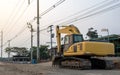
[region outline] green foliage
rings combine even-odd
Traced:
[[[50,57],[48,51],[48,46],[44,45],[41,45],[40,48],[40,55],[41,59],[46,59]]]
[[[42,59],[41,60],[47,59],[51,56],[49,56],[48,47],[47,45],[41,45],[39,49],[39,53],[40,51],[39,55],[41,56],[38,56]],[[36,57],[37,51],[37,47],[32,47],[33,53],[33,59],[36,59],[37,55]]]
[[[16,55],[29,56],[31,56],[30,52],[31,54],[31,52],[26,49],[28,48],[22,47],[8,47],[4,50],[8,53],[12,53],[10,52],[16,53]],[[48,49],[48,45],[41,45],[39,49],[39,53],[40,51],[39,55],[41,56],[38,56],[42,59],[40,60],[48,59],[50,57]],[[33,59],[36,59],[37,55],[36,57],[37,51],[37,47],[32,47],[33,53]]]
[[[37,52],[37,47],[32,47],[33,53],[33,59],[36,59],[37,55],[36,56]],[[31,50],[31,49],[30,48],[30,50]]]
[[[97,30],[93,30],[92,26],[91,28],[88,29],[87,35],[90,39],[94,39],[99,37],[98,36]]]
[[[27,56],[29,52],[28,52],[27,48],[23,47],[8,47],[4,49],[6,50],[5,51],[8,53],[12,53],[11,52],[18,54],[16,55],[20,55]]]

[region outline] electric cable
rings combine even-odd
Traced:
[[[66,0],[61,0],[59,1],[46,10],[40,14],[40,18],[55,8],[65,1]],[[34,22],[36,19],[36,17],[34,17],[31,21],[30,19],[30,23]]]
[[[11,24],[17,15],[19,11],[17,11],[17,9],[13,12],[15,12],[13,16],[13,18],[12,16],[10,20],[13,20],[8,22],[7,23],[6,27],[9,23],[10,26]],[[25,0],[20,4],[19,5],[18,9],[21,9],[22,4],[26,1]],[[6,31],[4,33],[9,29],[3,31]],[[11,25],[10,27],[12,27]],[[9,28],[8,26],[7,28]],[[5,27],[4,28],[5,30]]]
[[[81,16],[90,15],[88,14],[92,13],[96,11],[97,12],[99,10],[111,5],[115,3],[119,2],[119,0],[113,0],[109,2],[99,6],[100,7],[95,7],[95,8],[85,13],[74,18],[61,23],[59,23],[59,25],[68,24],[69,22],[70,21],[71,21],[76,18],[83,17]]]
[[[112,1],[106,0],[96,4],[92,6],[77,12],[78,12],[73,14],[62,19],[56,21],[51,23],[44,26],[52,25],[57,23],[57,25],[59,25],[62,24],[63,22],[59,23],[61,21],[65,20],[67,18],[71,17],[71,16],[74,16],[84,12],[87,12],[79,16],[83,16],[95,11],[95,10],[99,10],[100,8],[103,8],[103,7],[113,4],[114,3],[118,2],[119,0],[112,0]],[[97,8],[95,8],[97,6]],[[93,10],[92,8],[94,8]],[[90,10],[91,8],[92,10]],[[90,11],[88,11],[89,9]],[[98,7],[98,6],[100,6]]]
[[[100,11],[95,12],[91,14],[89,14],[78,19],[75,18],[73,19],[68,20],[67,23],[70,23],[75,22],[82,19],[90,17],[97,14],[104,13],[104,12],[112,10],[116,8],[120,7],[120,3],[114,5],[103,9],[103,8],[101,10],[99,9]],[[47,29],[47,27],[41,30],[39,31],[43,31]],[[97,8],[93,9],[95,10],[99,8]],[[106,6],[101,6],[101,7],[105,7]],[[78,16],[77,18],[81,16],[82,15]],[[109,6],[111,4],[110,2]],[[92,11],[91,9],[90,13]]]
[[[27,10],[30,5],[31,4],[27,5],[27,6],[18,17],[14,23],[14,24],[13,23],[11,27],[13,28],[9,29],[12,31],[14,27],[13,25],[16,25],[16,24],[24,14]],[[7,36],[10,32],[9,32],[5,35]],[[34,1],[35,0],[32,0],[31,3]],[[23,1],[22,5],[24,3]],[[17,15],[16,13],[15,15]]]
[[[109,11],[114,9],[120,7],[120,3],[116,4],[107,8],[101,10],[93,13],[91,14],[89,14],[85,16],[81,17],[79,16],[73,19],[71,19],[63,23],[62,23],[58,25],[69,24],[75,22],[79,20],[81,20],[95,15]],[[80,18],[79,19],[79,17],[80,17]]]
[[[11,12],[9,17],[8,17],[7,21],[4,26],[4,28],[2,28],[3,32],[5,27],[6,29],[6,27],[11,19],[13,14],[15,11],[21,0],[19,0],[15,6],[12,10],[12,12]]]

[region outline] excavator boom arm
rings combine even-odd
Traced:
[[[68,34],[66,35],[75,34],[81,34],[77,27],[75,27],[74,25],[71,25],[67,26],[62,26],[61,30],[59,26],[56,26],[56,32],[57,46],[57,53],[60,54],[61,54],[61,34]]]

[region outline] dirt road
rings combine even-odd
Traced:
[[[34,64],[14,64],[0,63],[0,75],[120,75],[120,70],[80,70],[66,69],[62,69],[57,67],[53,67],[51,66],[51,62],[46,62],[48,63],[43,63],[32,65]]]

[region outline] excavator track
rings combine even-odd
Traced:
[[[96,58],[92,58],[88,59],[83,58],[69,57],[56,57],[53,62],[53,66],[57,66],[61,68],[65,68],[76,69],[113,69],[114,67],[114,63],[113,62],[109,60],[105,60]]]
[[[78,69],[91,69],[91,64],[89,60],[87,59],[78,58],[74,57],[65,57],[58,59],[58,56],[57,59],[52,63],[54,63],[53,66],[59,66],[61,68],[65,68]],[[56,60],[57,60],[57,61],[56,62]]]
[[[90,69],[91,68],[91,64],[90,61],[89,61],[85,59],[71,59],[73,58],[70,59],[62,60],[60,66],[61,67],[69,68],[78,69]]]
[[[115,65],[114,67],[114,62],[111,60],[102,59],[96,58],[92,58],[90,59],[91,63],[91,68],[94,69],[114,69]]]

